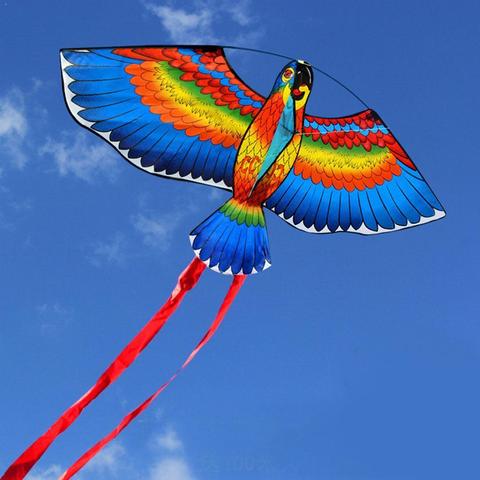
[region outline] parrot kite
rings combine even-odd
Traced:
[[[190,237],[195,254],[210,268],[223,273],[248,275],[265,269],[272,264],[263,208],[271,210],[296,228],[313,233],[348,232],[366,234],[389,232],[425,223],[444,217],[444,209],[412,161],[376,112],[367,109],[351,116],[327,118],[306,114],[305,109],[313,84],[313,68],[302,60],[292,61],[282,68],[266,98],[255,92],[240,79],[228,62],[223,49],[219,47],[170,47],[67,49],[61,51],[64,92],[68,107],[77,122],[103,137],[134,165],[151,174],[207,184],[232,191],[233,197],[192,231]]]
[[[389,232],[430,222],[445,216],[444,209],[408,155],[376,112],[369,108],[353,115],[333,118],[308,115],[305,110],[314,82],[313,66],[302,60],[292,60],[281,69],[268,96],[258,94],[244,83],[228,62],[222,46],[158,46],[105,48],[65,49],[60,51],[63,91],[68,108],[76,121],[106,140],[133,165],[150,174],[201,183],[231,191],[232,197],[192,231],[190,238],[196,256],[179,277],[177,284],[167,301],[126,346],[89,389],[74,403],[10,465],[0,480],[22,480],[60,434],[70,427],[86,407],[122,374],[154,338],[180,304],[185,294],[195,286],[206,267],[233,276],[233,281],[211,326],[176,373],[135,409],[128,413],[116,427],[74,462],[60,478],[68,480],[151,404],[191,361],[213,336],[247,276],[262,271],[272,265],[263,209],[269,209],[298,229],[314,233],[348,233],[369,234]]]

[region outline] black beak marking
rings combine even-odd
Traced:
[[[298,62],[298,65],[295,78],[294,87],[297,88],[302,85],[307,85],[310,90],[313,82],[313,71],[310,65],[306,63],[302,62]]]

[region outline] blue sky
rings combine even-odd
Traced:
[[[192,257],[187,233],[220,204],[227,194],[203,186],[158,179],[134,169],[100,139],[83,131],[69,116],[61,96],[58,49],[64,47],[202,42],[234,44],[271,50],[307,60],[342,79],[380,113],[413,158],[448,212],[446,219],[421,227],[381,236],[309,235],[292,228],[272,214],[267,216],[274,267],[248,280],[215,339],[138,422],[133,425],[80,476],[84,479],[221,480],[397,480],[477,478],[480,389],[477,382],[480,352],[478,222],[478,78],[480,71],[476,42],[479,7],[473,2],[368,1],[316,2],[194,0],[182,2],[98,1],[33,2],[2,0],[0,7],[0,47],[2,66],[0,81],[0,313],[0,471],[4,468],[73,401],[77,399],[168,295],[180,270]],[[33,480],[52,480],[82,452],[117,423],[122,416],[170,376],[202,335],[227,289],[227,278],[208,271],[162,333],[128,372],[83,414],[74,426],[56,442],[29,477]],[[312,114],[339,115],[361,110],[359,103],[331,82],[317,76],[309,107]],[[262,55],[237,53],[231,58],[238,71],[260,92],[267,92],[282,62]]]

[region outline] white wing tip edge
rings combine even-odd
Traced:
[[[195,255],[210,269],[218,273],[226,275],[235,275],[230,267],[225,271],[220,270],[217,264],[212,265],[210,260],[202,260],[200,257],[200,249],[193,249],[194,250]],[[265,264],[263,270],[258,270],[254,267],[250,273],[245,273],[243,270],[237,274],[244,275],[250,275],[260,273],[266,270],[271,267],[271,263],[265,260]],[[190,235],[189,238],[191,244],[193,248],[193,242],[196,237],[195,235]]]
[[[354,233],[366,235],[372,235],[392,232],[409,228],[428,223],[442,218],[446,215],[445,211],[434,209],[434,215],[427,217],[422,216],[418,222],[414,223],[408,221],[406,225],[395,225],[395,227],[391,229],[380,227],[376,231],[368,228],[363,222],[357,230],[350,226],[346,231],[339,226],[336,231],[332,231],[326,226],[319,232],[313,225],[310,227],[306,227],[303,222],[297,223],[293,222],[293,217],[286,218],[283,213],[277,213],[277,215],[288,223],[297,228],[306,232],[311,233],[329,234],[332,233]],[[276,213],[274,209],[272,210]]]
[[[141,163],[141,158],[132,158],[128,156],[129,150],[120,148],[120,142],[110,141],[109,132],[103,132],[93,129],[94,123],[86,120],[78,114],[85,109],[72,102],[75,95],[68,86],[75,80],[69,76],[66,69],[73,64],[68,61],[64,56],[61,49],[60,54],[63,84],[64,95],[68,109],[78,123],[87,128],[93,131],[100,136],[110,144],[114,146],[117,151],[130,163],[143,170],[154,175],[183,180],[188,180],[197,183],[204,184],[228,190],[231,190],[231,187],[227,186],[224,181],[205,180],[201,178],[195,178],[189,174],[182,177],[179,173],[175,173],[166,175],[164,171],[156,171],[154,166],[143,166]],[[84,52],[89,52],[89,50],[81,49],[69,49],[69,51]]]

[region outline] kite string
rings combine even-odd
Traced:
[[[351,89],[347,86],[341,81],[332,75],[321,69],[313,65],[312,64],[312,68],[336,83],[344,89],[354,97],[368,109],[370,108],[366,102],[357,94]],[[231,46],[225,46],[221,48],[225,48],[237,50],[247,51],[264,54],[286,59],[292,61],[296,60],[294,58],[284,55],[266,50],[252,48]]]
[[[22,480],[60,434],[66,430],[79,417],[83,410],[123,373],[133,362],[152,340],[164,325],[180,304],[186,293],[196,285],[206,266],[201,260],[195,257],[181,274],[172,293],[166,302],[149,321],[137,334],[110,365],[100,376],[94,385],[79,399],[72,405],[50,426],[48,430],[30,445],[12,464],[3,475],[0,480]]]
[[[203,337],[181,366],[164,384],[137,407],[126,415],[118,425],[108,434],[99,441],[73,463],[64,473],[59,480],[68,480],[80,470],[93,458],[109,443],[117,437],[135,418],[149,407],[153,402],[175,379],[187,366],[195,357],[199,352],[211,339],[223,321],[224,317],[247,277],[244,275],[236,275],[233,280],[213,322]]]

